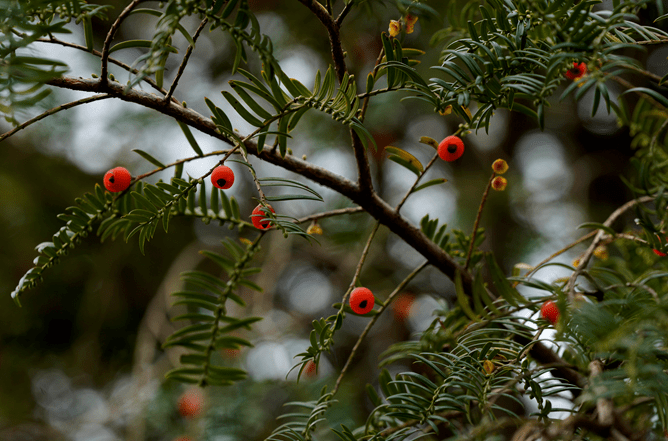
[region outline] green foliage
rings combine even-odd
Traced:
[[[139,148],[133,151],[158,169],[138,178],[131,189],[114,196],[97,186],[58,217],[67,223],[48,241],[37,246],[38,256],[11,295],[15,301],[97,225],[100,240],[137,237],[141,253],[160,225],[166,233],[173,216],[189,216],[243,231],[254,227],[241,216],[238,200],[219,190],[206,191],[208,175],[183,179],[183,163],[206,157],[190,129],[196,127],[233,146],[220,160],[239,163],[253,180],[264,217],[287,238],[291,233],[312,239],[295,218],[268,210],[268,202],[325,202],[319,193],[296,179],[260,176],[247,156],[256,141],[259,158],[267,147],[280,153],[271,160],[341,192],[386,225],[398,226],[399,208],[389,214],[373,188],[362,188],[364,175],[356,184],[291,157],[288,142],[305,113],[312,109],[328,114],[342,128],[377,148],[372,132],[363,123],[367,101],[378,95],[399,90],[443,113],[449,106],[462,121],[458,133],[488,127],[496,109],[505,108],[529,115],[544,129],[546,106],[561,87],[561,100],[571,96],[577,101],[593,90],[592,116],[604,102],[630,130],[636,152],[632,176],[624,180],[631,191],[654,205],[635,204],[636,225],[620,229],[611,222],[586,222],[579,227],[597,229],[596,242],[614,245],[617,255],[578,268],[548,261],[522,276],[507,277],[494,255],[479,249],[486,237],[481,227],[469,235],[424,215],[419,227],[407,233],[392,229],[453,279],[450,306],[442,299],[431,323],[418,339],[396,343],[383,353],[378,368],[404,363],[394,378],[386,368],[377,373],[380,393],[371,385],[365,388],[374,407],[364,422],[345,425],[329,434],[345,441],[415,439],[420,437],[494,439],[508,426],[534,425],[539,437],[550,438],[550,425],[564,425],[572,420],[556,421],[553,411],[577,412],[583,424],[566,428],[587,440],[612,431],[613,425],[597,430],[593,409],[607,401],[620,410],[614,416],[633,422],[632,430],[665,430],[668,423],[668,349],[668,295],[665,288],[666,266],[656,255],[666,251],[668,163],[668,101],[660,87],[666,75],[655,86],[631,87],[613,101],[606,82],[624,72],[645,72],[628,50],[643,50],[641,43],[662,43],[668,34],[654,27],[638,24],[637,9],[646,2],[615,1],[613,11],[593,10],[598,1],[498,0],[447,4],[447,28],[437,32],[431,42],[442,47],[438,64],[431,67],[438,77],[426,80],[416,68],[421,50],[402,47],[402,40],[380,33],[381,55],[359,94],[356,79],[336,57],[325,73],[315,72],[313,91],[286,75],[275,58],[271,40],[263,34],[247,0],[212,1],[170,0],[154,9],[129,10],[159,18],[150,38],[121,41],[106,49],[109,53],[128,48],[149,49],[134,64],[126,92],[153,75],[160,90],[168,57],[177,51],[171,41],[178,31],[194,50],[196,40],[180,22],[194,16],[233,39],[236,50],[231,70],[246,79],[229,81],[234,94],[223,90],[224,108],[204,97],[212,119],[193,117],[168,99],[161,107],[135,89],[138,102],[175,118],[196,156],[167,164]],[[183,271],[184,288],[173,293],[184,312],[173,320],[188,322],[165,340],[163,347],[186,348],[178,366],[166,374],[167,378],[204,387],[231,385],[248,377],[245,370],[225,365],[219,351],[253,345],[234,331],[250,328],[260,317],[239,318],[228,315],[228,300],[245,307],[239,288],[263,291],[251,277],[262,269],[249,266],[267,232],[262,230],[252,242],[242,237],[221,241],[227,253],[201,252],[224,272],[224,279],[200,270]],[[34,106],[49,92],[43,87],[65,74],[66,63],[24,55],[34,42],[67,32],[63,25],[72,18],[82,23],[87,51],[92,52],[92,17],[102,18],[106,8],[77,1],[0,1],[0,110],[15,124],[14,110]],[[325,386],[316,400],[287,403],[306,410],[282,415],[287,420],[270,434],[268,440],[310,441],[335,400],[340,382],[368,330],[422,266],[413,272],[378,309],[363,316],[370,319],[330,393]],[[317,366],[331,351],[350,311],[345,294],[334,315],[313,320],[307,348],[297,355],[298,380],[309,362]],[[448,181],[442,177],[417,185],[427,168],[408,151],[388,146],[389,158],[418,176],[408,195]],[[319,15],[335,44],[341,27],[330,3],[304,3]],[[547,299],[555,300],[560,313],[554,337],[546,338],[547,323],[538,317],[539,306]],[[426,18],[438,12],[419,1],[400,0],[396,9]],[[569,277],[546,282],[533,275],[549,265],[567,269]],[[256,129],[244,136],[236,130],[226,113],[232,110]],[[143,178],[173,166],[176,172],[169,182],[145,183]],[[572,81],[564,77],[576,62],[587,65],[587,74]],[[375,229],[356,268],[351,287],[357,284]],[[247,48],[259,57],[263,69],[257,74],[249,63]],[[570,392],[572,408],[555,409],[552,398],[568,398]],[[629,92],[642,96],[632,110],[623,95]],[[529,415],[522,398],[535,400],[538,411]],[[341,7],[346,11],[373,2],[353,2]],[[542,343],[558,343],[559,355]],[[539,290],[530,297],[516,288]],[[310,218],[314,221],[335,214],[323,213]],[[603,365],[602,372],[595,372],[591,363]],[[359,162],[366,154],[360,149],[355,156]],[[478,107],[473,115],[468,109],[473,102]],[[387,87],[376,88],[383,76]],[[369,164],[358,167],[363,174]]]
[[[243,307],[247,304],[234,292],[240,285],[259,291],[263,290],[247,277],[260,271],[260,268],[248,267],[254,255],[259,249],[259,239],[243,248],[227,237],[222,243],[228,252],[228,257],[211,251],[200,252],[213,261],[226,273],[228,278],[226,282],[205,272],[199,271],[189,271],[182,273],[181,278],[186,284],[186,289],[171,294],[179,299],[173,305],[182,305],[188,308],[188,313],[174,317],[173,321],[188,321],[190,324],[175,331],[163,344],[164,348],[178,346],[186,348],[189,352],[180,356],[181,366],[169,371],[165,377],[188,383],[194,383],[200,386],[226,386],[246,378],[247,374],[243,369],[222,366],[219,351],[223,349],[238,349],[243,346],[253,346],[249,341],[231,334],[236,330],[243,328],[250,329],[252,324],[262,319],[261,317],[251,317],[239,319],[227,315],[226,301],[229,299]]]
[[[67,64],[61,61],[43,57],[30,56],[25,50],[41,39],[54,35],[71,33],[64,26],[74,18],[77,22],[83,22],[86,29],[90,29],[92,17],[105,18],[104,11],[111,7],[94,5],[80,0],[71,1],[61,0],[57,1],[35,0],[26,1],[10,0],[1,0],[0,5],[0,77],[0,111],[8,122],[18,125],[15,115],[16,110],[23,110],[34,106],[51,93],[50,89],[44,88],[44,84],[68,71]]]

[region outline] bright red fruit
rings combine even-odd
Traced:
[[[179,399],[178,404],[178,410],[181,416],[188,418],[193,418],[200,414],[203,404],[203,398],[201,392],[194,390],[185,392]]]
[[[211,175],[211,181],[214,186],[221,189],[229,189],[233,185],[235,177],[232,169],[226,166],[222,165],[215,168]]]
[[[580,63],[574,62],[572,68],[567,71],[565,75],[568,79],[573,80],[579,79],[584,76],[587,72],[587,67],[586,63],[582,62]]]
[[[546,301],[541,308],[541,316],[548,321],[553,325],[558,321],[560,314],[559,310],[556,304],[552,301]]]
[[[368,288],[362,287],[358,287],[353,290],[350,296],[349,303],[352,310],[356,313],[361,315],[366,314],[372,310],[375,302],[375,299],[372,293]]]
[[[438,146],[438,154],[440,158],[448,162],[452,162],[461,157],[464,151],[464,144],[462,140],[458,137],[453,135],[454,136],[449,136],[442,140]]]
[[[271,225],[269,220],[261,220],[266,217],[265,211],[262,211],[263,206],[260,204],[252,211],[251,220],[255,227],[261,230],[268,229]],[[273,213],[275,213],[274,209],[268,205],[269,210]]]
[[[666,255],[666,253],[664,253],[656,249],[653,249],[653,252],[657,255],[661,257],[665,257]]]
[[[110,170],[105,174],[104,179],[104,185],[107,190],[111,192],[122,192],[128,188],[132,179],[130,172],[126,168],[122,167],[117,167]]]

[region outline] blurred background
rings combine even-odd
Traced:
[[[23,308],[16,307],[9,295],[36,255],[35,246],[49,239],[63,224],[55,217],[84,193],[92,191],[107,169],[122,165],[138,176],[153,167],[130,150],[140,147],[165,163],[194,155],[175,121],[126,102],[105,100],[57,113],[0,144],[0,311],[0,440],[174,440],[186,435],[190,440],[262,440],[272,432],[285,402],[314,400],[324,384],[331,388],[367,318],[348,317],[331,354],[322,358],[319,372],[307,372],[297,384],[293,357],[306,349],[312,320],[329,316],[347,289],[373,222],[368,215],[358,214],[323,220],[320,245],[270,232],[255,260],[266,269],[254,279],[265,292],[240,291],[248,306],[230,314],[264,316],[251,332],[239,333],[256,346],[226,353],[230,364],[249,370],[249,380],[228,388],[210,388],[199,394],[162,378],[178,359],[159,347],[173,329],[170,293],[180,288],[179,272],[196,268],[211,270],[197,252],[202,249],[221,250],[220,239],[238,232],[188,219],[174,218],[168,235],[159,231],[141,256],[135,239],[99,242],[93,234],[46,274],[43,283],[23,296]],[[508,273],[517,262],[533,265],[587,232],[575,228],[585,221],[601,222],[632,195],[617,177],[628,172],[628,159],[633,156],[629,134],[603,106],[591,117],[593,93],[587,93],[578,104],[570,97],[559,103],[560,88],[546,111],[544,132],[525,115],[498,109],[488,131],[466,136],[464,157],[452,164],[438,161],[425,178],[447,177],[449,183],[427,189],[410,198],[401,212],[415,224],[426,214],[469,234],[494,160],[501,157],[509,163],[507,191],[490,194],[481,224],[486,230],[485,250],[492,250]],[[368,337],[338,395],[339,402],[327,414],[329,427],[356,426],[372,407],[360,385],[374,381],[380,354],[395,342],[415,338],[433,320],[433,312],[455,294],[451,281],[430,267],[411,283],[396,309],[383,316]],[[371,158],[376,189],[391,204],[397,204],[414,180],[414,174],[388,160],[383,148],[390,145],[410,151],[426,165],[434,151],[416,141],[423,135],[439,140],[458,130],[459,118],[434,114],[427,104],[386,94],[372,99],[365,123],[380,148]],[[327,33],[300,2],[250,1],[264,33],[272,38],[276,55],[287,74],[312,88],[316,69],[324,72],[331,63]],[[242,134],[252,129],[229,109],[219,91],[229,90],[230,72],[235,48],[230,38],[217,30],[202,33],[175,96],[202,114],[210,115],[202,97],[207,96],[225,110]],[[293,135],[292,153],[353,180],[356,176],[348,134],[324,114],[308,112]],[[393,2],[371,2],[373,13],[355,7],[341,30],[348,65],[361,90],[381,48],[380,32],[400,16]],[[382,300],[423,258],[384,228],[379,230],[360,280]],[[440,16],[421,16],[412,35],[403,35],[402,45],[427,51],[417,68],[426,79],[440,74],[428,67],[437,64],[442,44],[430,48],[430,36],[449,25],[444,13],[448,1],[429,1]],[[352,205],[347,199],[310,182],[326,203],[293,201],[274,204],[277,212],[296,217]],[[44,43],[41,54],[69,62],[71,75],[88,77],[99,70],[99,60],[83,52]],[[250,176],[236,164],[230,164],[238,179],[228,193],[238,199],[243,217],[251,214],[255,192]],[[668,47],[657,46],[632,52],[652,73],[663,76],[668,69]],[[122,26],[116,40],[146,38],[157,18],[134,14]],[[88,95],[58,90],[22,121],[56,105]],[[184,172],[198,178],[219,160],[208,158],[187,164]],[[259,175],[301,178],[250,157]],[[194,133],[204,152],[228,148],[213,138]],[[113,54],[130,65],[142,52],[132,48]],[[95,22],[97,50],[111,22]],[[183,397],[195,400],[196,416],[184,418]],[[582,245],[556,259],[568,264],[585,250]],[[544,269],[538,276],[548,281],[566,274],[559,269]],[[166,82],[174,77],[181,55],[167,63]],[[83,34],[72,24],[68,41],[83,44]],[[636,86],[648,85],[641,76],[623,75]],[[112,21],[126,2],[101,1],[113,5]],[[653,5],[641,14],[641,22],[657,15]],[[128,74],[112,65],[110,70],[123,83]],[[257,74],[261,65],[250,55],[248,69]],[[177,34],[173,42],[183,53],[188,44]],[[613,101],[622,91],[616,83],[608,84]],[[199,20],[183,20],[184,26],[193,33]],[[171,172],[152,176],[148,181],[169,180]],[[408,366],[392,365],[393,374]],[[12,129],[2,120],[0,132]]]

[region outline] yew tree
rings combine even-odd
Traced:
[[[180,129],[191,150],[177,158],[139,144],[128,147],[151,168],[142,174],[128,166],[99,177],[99,183],[61,210],[62,228],[38,246],[35,261],[10,294],[17,308],[44,294],[39,285],[84,242],[121,240],[150,260],[154,236],[180,234],[171,221],[188,217],[218,227],[221,246],[201,249],[202,259],[181,273],[181,285],[172,291],[172,334],[158,342],[173,364],[160,381],[188,383],[224,399],[236,385],[252,382],[244,365],[228,355],[257,344],[255,331],[268,311],[256,306],[280,289],[278,277],[264,277],[286,264],[279,253],[264,253],[263,244],[276,241],[336,267],[342,287],[328,313],[309,317],[308,341],[285,373],[304,381],[329,366],[320,388],[304,401],[289,403],[278,422],[267,425],[263,439],[278,440],[546,439],[658,440],[668,436],[668,303],[667,275],[668,93],[663,78],[646,68],[644,53],[668,43],[661,1],[531,0],[424,1],[342,0],[275,1],[271,8],[305,11],[311,36],[332,55],[325,68],[303,73],[306,83],[289,76],[270,32],[263,33],[256,9],[268,5],[250,0],[125,0],[121,9],[82,0],[0,0],[0,109],[8,124],[0,142],[34,129],[74,107],[119,100],[150,111]],[[582,225],[582,237],[534,262],[509,261],[518,241],[500,240],[507,218],[486,219],[489,204],[511,204],[508,193],[522,191],[516,164],[500,149],[491,160],[471,140],[487,131],[499,115],[520,115],[525,125],[544,131],[558,115],[551,110],[566,103],[587,103],[592,116],[603,110],[627,130],[628,162],[615,173],[629,198]],[[448,277],[432,294],[438,301],[427,326],[416,336],[405,335],[380,351],[366,377],[350,374],[364,351],[371,351],[374,325],[393,312],[425,269]],[[184,78],[205,75],[189,63],[199,50],[228,46],[221,73],[231,78],[224,88],[195,97],[180,87]],[[457,186],[474,214],[453,228],[428,213],[417,223],[403,205],[422,194],[428,210],[436,208],[448,186]],[[391,116],[400,105],[410,114],[429,113],[451,131],[422,134],[394,147],[381,135],[388,125],[409,124]],[[332,164],[311,162],[313,134],[342,143],[333,151],[354,166],[354,180],[342,176]],[[410,270],[392,263],[386,248],[375,246],[379,237],[393,236],[420,259]],[[54,46],[94,61],[95,72],[73,74],[69,58],[48,56]],[[347,37],[388,11],[394,18],[377,27],[366,44]],[[337,411],[344,382],[361,405]],[[467,172],[486,179],[451,179],[450,173],[468,160]],[[64,90],[84,93],[81,99],[50,104]],[[585,247],[572,265],[558,260],[577,245]],[[402,184],[400,194],[378,177],[382,163],[384,175]],[[199,175],[186,167],[202,161],[212,165]],[[547,267],[559,267],[565,277],[544,277]],[[342,346],[343,333],[355,332],[355,344]],[[216,150],[201,148],[203,135],[215,142]],[[140,130],[157,135],[161,128],[148,124]],[[345,262],[337,262],[346,246]]]

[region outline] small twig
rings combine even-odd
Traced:
[[[605,234],[604,230],[598,230],[597,234],[582,258],[580,259],[580,263],[570,278],[567,287],[567,291],[569,302],[572,302],[574,298],[574,292],[576,280],[583,270],[588,264],[595,249]],[[625,212],[637,204],[651,201],[655,198],[651,196],[643,196],[643,197],[629,201],[613,212],[603,224],[605,227],[610,227],[615,220]]]
[[[89,51],[86,47],[56,39],[57,38],[51,36],[49,39],[45,38],[40,38],[35,41],[46,43],[56,44],[90,53],[101,58],[102,52],[95,50]],[[108,62],[116,65],[133,74],[136,74],[140,71],[112,57],[108,57]],[[168,92],[157,85],[157,84],[151,77],[146,77],[141,80],[146,82],[156,90],[164,94]],[[172,98],[172,102],[179,103],[176,99]],[[25,34],[19,34],[25,37]]]
[[[109,94],[100,94],[78,100],[58,106],[48,110],[37,116],[23,123],[11,130],[1,135],[0,136],[0,142],[13,135],[19,131],[42,119],[59,112],[79,105],[113,97]]]
[[[155,169],[149,172],[137,176],[133,182],[140,180],[159,172],[169,168],[180,164],[210,156],[214,156],[222,154],[226,154],[225,159],[227,159],[235,150],[220,150],[215,152],[206,153],[200,156],[199,155],[179,160],[161,167]]]
[[[139,3],[148,0],[133,0],[121,13],[114,22],[106,36],[101,55],[101,80],[99,86],[101,90],[106,90],[108,83],[107,75],[108,71],[108,60],[111,41],[123,21]]]
[[[482,198],[477,214],[474,224],[470,243],[465,262],[464,269],[468,269],[468,267],[472,253],[477,232],[482,213],[492,182],[497,173],[493,172],[488,182],[484,192]]]
[[[439,158],[438,154],[435,154],[430,161],[426,167],[425,167],[423,172],[417,178],[411,187],[404,196],[400,202],[395,209],[396,212],[400,212],[399,211],[410,195],[414,190],[421,179],[426,173],[428,170],[435,162]]]
[[[173,94],[184,71],[190,57],[194,49],[194,45],[190,45],[187,49],[185,54],[175,78],[172,83],[170,89],[164,99],[166,104],[169,102]],[[201,32],[205,26],[208,22],[208,18],[204,18],[200,24],[192,38],[194,43],[196,42]]]
[[[353,359],[363,340],[369,332],[380,316],[387,308],[395,297],[403,291],[405,287],[420,271],[426,267],[429,263],[425,261],[412,272],[398,285],[385,302],[383,306],[379,309],[378,313],[371,318],[361,335],[360,335],[339,375],[332,390],[332,395],[335,395],[338,390],[344,376],[351,364]]]
[[[523,277],[527,278],[543,265],[547,263],[561,254],[565,252],[595,235],[598,231],[594,230],[575,241],[565,247],[554,253],[536,265],[528,272]],[[512,287],[515,287],[521,282],[515,281]]]
[[[344,214],[352,214],[362,212],[365,210],[363,208],[358,206],[359,207],[352,207],[340,209],[333,210],[325,212],[315,214],[302,218],[298,219],[295,223],[303,223],[311,221],[317,220],[328,217],[336,216]]]
[[[344,8],[335,21],[336,25],[340,27],[343,21],[352,8],[354,1],[350,0],[345,6]]]

